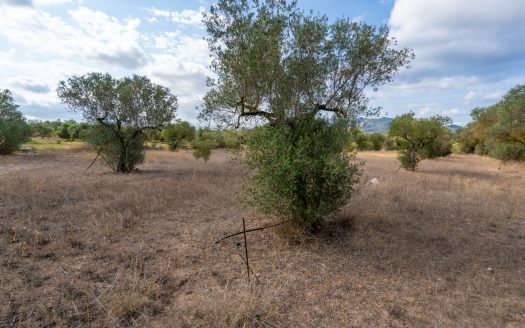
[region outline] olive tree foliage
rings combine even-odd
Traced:
[[[65,81],[60,82],[57,91],[59,97],[70,109],[82,112],[85,119],[91,123],[95,123],[95,127],[88,133],[86,139],[102,156],[106,163],[118,172],[128,172],[143,161],[145,131],[149,129],[158,129],[172,120],[177,109],[177,99],[168,88],[152,83],[147,77],[135,75],[117,79],[108,74],[96,73],[91,73],[81,76],[74,76]]]
[[[335,134],[342,125],[348,127],[356,116],[379,110],[367,107],[366,88],[375,88],[391,80],[398,70],[409,63],[413,56],[411,49],[398,49],[386,26],[380,28],[340,18],[330,25],[326,16],[305,13],[298,9],[295,1],[275,0],[219,0],[204,17],[212,60],[211,69],[216,76],[207,80],[211,90],[205,95],[200,118],[213,121],[221,127],[237,127],[255,122],[267,123],[262,129],[264,138],[255,137],[248,143],[247,160],[249,165],[258,171],[253,182],[252,203],[258,208],[281,217],[290,217],[311,227],[336,209],[350,196],[352,183],[336,185],[332,178],[338,174],[350,176],[357,171],[355,164],[350,164],[343,155],[344,147],[320,147],[330,140],[339,145],[346,145],[348,133]],[[268,161],[280,162],[279,170],[267,169]],[[281,182],[287,186],[278,186],[276,176],[288,176]],[[277,201],[291,204],[285,207],[275,206]],[[345,192],[335,192],[334,188],[347,188]],[[274,193],[283,197],[270,197]],[[356,181],[349,176],[348,181]]]
[[[10,154],[19,149],[21,144],[28,140],[31,135],[31,130],[20,111],[18,111],[18,106],[15,102],[10,91],[6,89],[7,90],[0,90],[0,155],[5,155]]]
[[[314,116],[320,112],[330,112],[349,117],[378,110],[368,108],[365,93],[367,87],[375,88],[391,80],[398,70],[409,63],[413,56],[410,49],[396,47],[396,41],[389,37],[389,31],[386,25],[378,28],[346,19],[339,19],[330,25],[326,16],[306,15],[296,7],[296,1],[272,0],[251,1],[243,0],[220,0],[204,18],[208,34],[208,43],[213,58],[211,68],[217,77],[207,80],[212,89],[204,96],[204,105],[201,112],[201,119],[211,119],[223,126],[238,126],[244,121],[254,118],[261,118],[272,123],[292,122],[303,116]]]
[[[248,203],[264,213],[283,218],[291,218],[298,226],[310,229],[314,228],[325,218],[336,211],[348,201],[355,191],[361,175],[359,164],[351,163],[352,157],[345,151],[349,134],[345,120],[328,121],[320,118],[309,120],[300,120],[294,127],[284,124],[261,127],[247,139],[250,151],[246,152],[245,162],[251,169],[256,169],[257,173],[252,179],[254,183],[249,187],[246,194]]]
[[[416,118],[415,113],[411,112],[397,117],[391,123],[389,134],[391,136],[398,137],[398,158],[404,168],[411,171],[415,170],[419,162],[423,159],[449,155],[451,152],[451,144],[452,134],[447,126],[451,124],[450,118],[441,116],[435,116],[428,118]]]

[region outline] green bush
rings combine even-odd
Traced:
[[[401,147],[398,151],[397,159],[399,160],[402,167],[408,170],[416,170],[417,167],[421,159],[420,155],[416,152],[414,157],[412,157],[412,155],[411,150],[407,147]]]
[[[369,150],[374,150],[374,143],[370,140],[369,135],[363,132],[359,128],[355,127],[350,129],[348,137],[349,143],[347,149],[351,151],[356,150],[364,151]]]
[[[506,161],[513,160],[517,161],[521,161],[525,160],[525,144],[520,143],[516,142],[508,142],[504,143],[500,143],[495,146],[490,150],[489,155],[495,158]]]
[[[248,148],[244,162],[257,173],[252,178],[252,187],[247,190],[246,196],[250,204],[262,212],[282,218],[289,218],[301,226],[312,229],[328,216],[340,208],[352,195],[360,176],[359,164],[350,163],[350,157],[343,152],[347,146],[348,132],[344,122],[327,122],[321,119],[312,119],[298,122],[293,128],[285,124],[260,128],[255,133],[251,133],[247,141]]]
[[[9,90],[0,91],[0,155],[7,155],[19,149],[22,144],[28,140],[31,135],[31,129],[23,117],[22,113],[17,110],[18,106],[14,102],[14,100]]]
[[[142,133],[136,133],[132,130],[123,131],[122,135],[125,139],[126,147],[121,149],[119,138],[110,127],[99,124],[97,124],[84,132],[85,141],[97,151],[105,163],[109,166],[120,172],[128,172],[132,170],[138,165],[144,163],[144,143],[147,137]]]
[[[385,142],[385,137],[383,134],[379,133],[373,133],[369,135],[368,138],[372,145],[372,150],[378,151],[382,149]]]
[[[165,127],[162,131],[162,136],[165,142],[169,145],[170,149],[174,150],[180,147],[183,142],[189,142],[195,139],[195,127],[186,121],[179,121],[175,124],[172,124]]]
[[[196,159],[200,159],[201,158],[206,162],[208,161],[211,155],[211,151],[214,147],[214,143],[212,140],[208,139],[202,139],[195,141],[193,145],[194,150],[193,154]]]
[[[385,138],[385,142],[384,143],[385,149],[390,151],[399,149],[398,148],[398,143],[397,138],[393,137],[387,135]]]
[[[19,150],[21,145],[28,140],[31,135],[31,131],[29,126],[22,120],[0,120],[0,155],[5,155],[13,153],[15,151]]]
[[[444,157],[450,155],[452,152],[452,146],[453,146],[451,142],[452,138],[452,133],[447,131],[448,130],[444,130],[443,134],[439,135],[433,142],[426,145],[421,149],[421,157],[432,159],[430,158]]]

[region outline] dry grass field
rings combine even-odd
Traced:
[[[94,155],[88,152],[46,152],[0,157],[0,327],[111,327],[115,326],[182,327],[525,327],[525,166],[516,164],[503,165],[490,158],[462,155],[422,162],[417,172],[395,171],[399,165],[393,152],[360,153],[367,179],[379,178],[379,185],[364,183],[359,192],[339,215],[326,221],[315,235],[283,239],[283,227],[248,234],[250,262],[254,274],[251,285],[247,283],[240,238],[231,238],[215,246],[214,240],[241,228],[241,219],[246,217],[248,228],[274,222],[239,206],[237,197],[248,173],[225,152],[216,151],[209,162],[196,162],[190,152],[148,151],[146,162],[138,172],[126,175],[114,174],[98,163],[84,173]]]

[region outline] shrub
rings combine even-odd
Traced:
[[[292,218],[298,225],[311,229],[317,225],[325,218],[340,208],[352,195],[360,176],[359,164],[350,163],[350,157],[342,152],[347,145],[348,135],[344,122],[327,122],[321,119],[314,119],[296,124],[293,128],[288,125],[266,126],[253,133],[248,140],[248,149],[245,160],[246,164],[257,172],[252,179],[252,187],[248,189],[246,195],[250,204],[264,213],[283,218]]]
[[[194,149],[194,150],[193,154],[196,159],[200,159],[201,157],[206,163],[209,159],[211,154],[211,150],[214,148],[214,144],[212,140],[208,139],[202,139],[195,141],[193,145]]]
[[[384,143],[385,149],[390,151],[399,149],[398,148],[398,142],[396,138],[387,135],[385,138],[385,142]]]
[[[162,130],[162,136],[165,142],[169,145],[170,149],[174,150],[181,146],[181,142],[188,142],[193,140],[195,136],[195,127],[190,124],[189,122],[185,121],[179,121],[175,124],[169,125]]]
[[[14,100],[9,90],[0,91],[0,155],[7,155],[19,149],[22,144],[28,140],[31,135],[31,129],[23,117],[21,112],[17,111],[18,105],[14,104]]]
[[[379,133],[373,133],[368,136],[368,138],[372,145],[372,149],[378,151],[382,149],[385,141],[385,137],[383,134]]]
[[[490,150],[489,155],[498,159],[506,161],[513,160],[517,161],[521,161],[525,160],[525,144],[520,143],[516,142],[508,142],[504,143],[500,143],[495,146]]]
[[[124,131],[123,134],[127,141],[127,145],[123,154],[119,144],[118,136],[116,136],[112,129],[100,124],[98,124],[87,130],[84,134],[85,141],[98,152],[105,163],[109,166],[115,168],[122,164],[122,159],[124,160],[126,167],[125,172],[131,171],[138,165],[144,163],[144,144],[146,137],[144,133],[135,134],[134,131]]]

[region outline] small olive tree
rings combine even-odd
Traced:
[[[398,158],[405,169],[413,171],[415,170],[419,161],[423,159],[449,155],[451,151],[452,132],[446,127],[451,124],[450,118],[441,116],[435,116],[428,118],[416,118],[413,111],[395,118],[391,123],[389,135],[393,137],[398,137]]]
[[[206,120],[212,120],[220,126],[239,126],[251,121],[266,123],[259,134],[255,133],[249,138],[246,162],[256,173],[248,193],[251,204],[264,212],[283,218],[290,218],[303,226],[311,228],[340,207],[351,196],[359,171],[356,165],[349,162],[345,154],[348,138],[347,129],[357,115],[377,110],[368,108],[365,90],[369,87],[375,88],[389,81],[400,68],[407,65],[413,56],[410,49],[398,48],[385,26],[379,28],[341,18],[330,24],[326,16],[306,14],[296,6],[296,1],[254,0],[219,0],[204,17],[212,59],[211,68],[216,78],[209,79],[210,91],[205,95],[200,117]]]
[[[158,129],[172,120],[177,109],[177,97],[171,94],[168,88],[152,83],[147,77],[135,75],[119,79],[113,78],[110,74],[92,73],[82,76],[74,76],[65,81],[60,82],[57,91],[59,98],[73,110],[82,112],[84,117],[88,122],[95,123],[95,127],[88,133],[86,139],[102,156],[108,165],[118,172],[128,172],[143,161],[145,131],[149,129]]]
[[[26,122],[21,112],[17,110],[19,106],[15,103],[11,93],[9,90],[0,90],[0,155],[5,155],[10,154],[19,149],[21,144],[27,141],[31,134],[31,128]]]
[[[196,131],[195,127],[190,124],[189,122],[185,121],[178,121],[174,124],[171,124],[165,127],[162,131],[162,136],[165,142],[169,145],[170,149],[174,150],[178,148],[182,142],[186,141],[190,141],[194,140]]]

